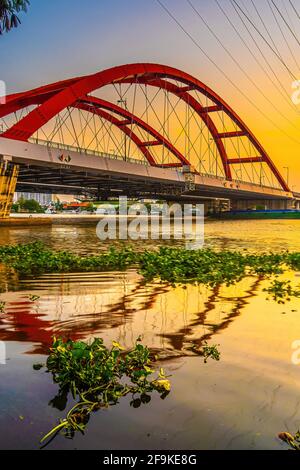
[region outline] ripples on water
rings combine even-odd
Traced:
[[[289,250],[300,251],[300,220],[262,220],[242,221],[205,221],[205,245],[212,248],[225,249],[260,251],[270,250],[275,251]],[[84,226],[58,225],[23,228],[0,228],[0,244],[30,243],[34,241],[41,240],[47,245],[56,249],[67,250],[81,254],[89,254],[109,249],[111,245],[120,246],[125,242],[113,241],[101,241],[96,237],[95,223]],[[171,242],[167,240],[163,241],[140,240],[132,243],[138,249],[155,248],[159,245],[184,245],[184,241],[175,240]]]
[[[78,436],[71,442],[59,436],[49,448],[175,448],[208,449],[217,448],[246,449],[281,448],[282,444],[276,439],[277,432],[288,430],[294,432],[300,425],[299,390],[300,368],[291,363],[291,343],[300,337],[299,319],[300,299],[281,305],[268,301],[263,290],[265,283],[255,278],[244,279],[235,286],[210,289],[202,286],[172,287],[159,282],[145,283],[135,271],[89,274],[44,275],[36,279],[25,280],[7,274],[4,269],[0,273],[2,296],[7,305],[6,314],[0,315],[0,338],[7,346],[7,366],[0,365],[0,448],[36,448],[40,433],[47,431],[62,414],[48,404],[58,391],[50,376],[42,371],[33,372],[32,363],[44,361],[53,334],[70,336],[74,339],[102,336],[106,343],[116,340],[130,349],[138,336],[142,334],[144,343],[159,354],[166,370],[172,374],[172,392],[164,402],[154,396],[150,405],[133,410],[125,398],[119,406],[93,416],[85,437]],[[206,242],[209,247],[279,251],[283,249],[300,250],[299,221],[229,221],[206,223]],[[40,240],[57,249],[68,249],[83,254],[96,252],[108,248],[95,237],[95,227],[56,226],[25,229],[1,229],[1,243],[8,244]],[[191,351],[191,345],[202,346],[205,340],[210,344],[220,344],[221,361],[204,364],[203,359]],[[41,297],[35,303],[29,300],[30,293]],[[145,247],[144,240],[138,247]],[[294,276],[286,273],[285,278]]]

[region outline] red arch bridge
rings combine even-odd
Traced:
[[[269,201],[270,206],[284,207],[294,198],[286,182],[256,137],[232,108],[215,92],[199,80],[184,72],[168,66],[145,63],[139,63],[115,67],[90,75],[63,81],[7,96],[4,104],[0,105],[0,154],[6,168],[17,165],[19,169],[17,191],[89,194],[104,198],[114,195],[126,195],[130,197],[151,197],[182,200],[195,199],[225,198],[234,201]]]

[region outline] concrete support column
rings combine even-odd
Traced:
[[[2,157],[0,163],[0,218],[8,218],[10,214],[11,208],[16,187],[19,169],[18,165],[13,164],[8,158]]]

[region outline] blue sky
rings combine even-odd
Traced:
[[[88,0],[84,2],[80,0],[31,0],[31,5],[27,15],[22,15],[22,25],[17,29],[2,37],[0,43],[0,54],[2,67],[1,78],[6,81],[11,92],[67,77],[89,73],[123,63],[149,61],[165,63],[194,71],[202,59],[193,45],[159,7],[155,0]],[[188,9],[182,0],[170,0],[166,2],[177,13],[190,24],[194,15]],[[199,4],[207,14],[210,9],[208,0],[200,0]],[[196,24],[196,32],[201,36],[201,28]],[[214,50],[213,42],[209,47]]]

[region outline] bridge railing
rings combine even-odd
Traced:
[[[37,138],[32,138],[28,140],[33,143],[46,146],[52,148],[62,150],[69,152],[75,152],[88,155],[97,156],[114,160],[124,161],[123,157],[119,155],[92,150],[78,147],[66,144],[59,143],[45,140]],[[247,182],[235,179],[231,181],[227,181],[223,176],[218,176],[207,173],[201,173],[200,176],[210,178],[216,180],[222,181],[227,184],[236,185],[246,183],[254,188],[260,188],[265,187],[271,189],[278,190],[278,187],[269,186],[265,186],[262,184],[251,182]],[[132,157],[127,157],[126,160],[128,162],[142,165],[149,166],[148,162],[144,160],[140,160]],[[183,172],[183,168],[176,168],[176,171]]]
[[[75,152],[88,155],[95,156],[99,156],[104,158],[108,158],[114,160],[120,160],[124,161],[125,159],[119,155],[92,150],[78,147],[66,144],[59,143],[36,138],[32,138],[28,140],[32,143],[42,145],[56,149],[63,150],[70,152]],[[148,162],[131,157],[126,157],[126,161],[129,162],[143,165],[148,166],[149,164]]]

